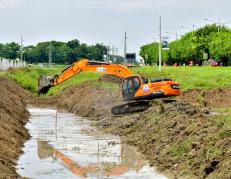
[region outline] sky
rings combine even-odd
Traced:
[[[167,37],[171,40],[175,40],[177,35],[178,38],[185,33],[193,29],[194,24],[196,29],[210,23],[218,23],[220,18],[220,23],[231,27],[231,16],[230,12],[231,4],[231,0],[0,0],[0,43],[5,43],[14,41],[19,43],[22,34],[24,45],[35,45],[39,42],[54,40],[66,42],[73,39],[78,39],[80,42],[90,44],[101,43],[118,49],[118,54],[123,55],[124,37],[125,30],[127,33],[127,51],[132,53],[134,52],[138,54],[141,46],[154,41],[158,41],[159,27],[159,18],[161,15],[162,21],[162,31],[163,37]]]

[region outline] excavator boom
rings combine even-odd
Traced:
[[[54,77],[41,76],[39,79],[38,90],[38,94],[46,94],[49,90],[50,88],[60,84],[65,81],[72,77],[81,72],[90,72],[103,74],[114,75],[122,79],[122,78],[133,75],[131,71],[126,67],[118,64],[113,64],[100,62],[90,61],[86,59],[81,60],[74,63],[70,66],[62,71],[61,74],[53,76]]]

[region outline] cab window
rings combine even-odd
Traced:
[[[141,85],[141,83],[138,77],[130,77],[126,79],[125,78],[123,85],[123,96],[125,99],[129,99],[134,97],[136,92],[138,91]]]

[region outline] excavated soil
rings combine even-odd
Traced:
[[[157,166],[159,170],[165,173],[171,178],[231,178],[231,162],[231,130],[225,126],[222,121],[216,120],[217,116],[210,115],[210,106],[218,101],[217,106],[230,106],[223,94],[219,100],[219,89],[217,92],[216,97],[212,99],[211,96],[214,95],[214,90],[205,94],[202,91],[185,93],[177,101],[170,103],[165,103],[161,100],[154,101],[149,109],[145,111],[128,115],[120,116],[113,116],[111,113],[111,108],[121,104],[121,98],[119,92],[103,89],[100,86],[96,87],[92,87],[89,82],[78,87],[74,87],[66,90],[59,96],[55,102],[60,108],[64,108],[69,111],[88,118],[93,121],[93,124],[104,131],[119,135],[128,143],[137,147],[147,158],[150,164]],[[224,89],[225,94],[230,94],[229,89]],[[197,94],[198,101],[193,99]],[[190,102],[185,102],[187,100]]]
[[[185,92],[183,92],[181,96],[177,99],[180,101],[186,101],[193,104],[198,105],[210,107],[214,108],[215,107],[230,107],[231,105],[231,88],[218,88],[220,89],[202,90],[192,90]]]
[[[30,137],[24,126],[27,121],[29,114],[25,108],[26,104],[31,104],[45,107],[53,105],[88,118],[101,130],[121,136],[125,142],[135,146],[146,156],[150,164],[156,166],[161,171],[171,178],[231,178],[231,129],[221,120],[222,116],[214,116],[209,113],[215,107],[231,107],[231,89],[227,88],[207,91],[201,90],[194,90],[186,92],[175,101],[169,103],[165,103],[161,100],[151,101],[151,106],[146,111],[122,116],[113,116],[110,108],[123,104],[119,91],[111,90],[103,88],[99,81],[98,85],[93,85],[89,82],[76,87],[68,88],[59,95],[51,98],[42,97],[42,98],[35,97],[21,88],[15,83],[2,77],[0,80],[0,147],[0,178],[14,178],[18,177],[14,169],[15,162],[21,152],[24,141]],[[104,81],[116,81],[105,76]]]
[[[14,82],[9,80],[5,78],[0,78],[0,178],[17,178],[18,176],[15,170],[15,165],[17,159],[22,152],[21,148],[26,140],[29,139],[29,135],[27,131],[24,126],[28,120],[29,114],[25,107],[25,103],[22,99],[28,94]]]
[[[120,77],[113,75],[106,74],[102,75],[99,79],[101,81],[108,82],[112,83],[121,84],[122,80]]]

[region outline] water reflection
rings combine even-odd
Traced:
[[[38,141],[38,155],[41,161],[42,160],[50,157],[54,160],[56,160],[67,167],[73,174],[82,178],[88,176],[88,174],[93,173],[97,173],[101,175],[109,177],[122,175],[130,170],[133,170],[138,172],[143,166],[147,164],[132,147],[122,145],[120,153],[116,155],[120,157],[121,157],[121,162],[116,161],[108,162],[102,162],[100,156],[102,155],[99,149],[98,152],[98,162],[96,163],[89,163],[91,164],[85,166],[81,166],[78,162],[73,160],[69,157],[56,149],[46,141]],[[98,149],[101,148],[99,143]],[[78,153],[79,153],[80,156],[80,150]]]
[[[31,121],[27,126],[32,136],[31,140],[25,144],[24,153],[20,158],[18,165],[18,173],[25,177],[36,178],[165,178],[164,176],[158,173],[152,168],[151,168],[143,158],[140,153],[136,152],[133,147],[126,145],[121,145],[120,138],[111,135],[107,135],[91,127],[88,122],[79,117],[69,113],[58,113],[54,110],[48,109],[30,108],[31,116]]]

